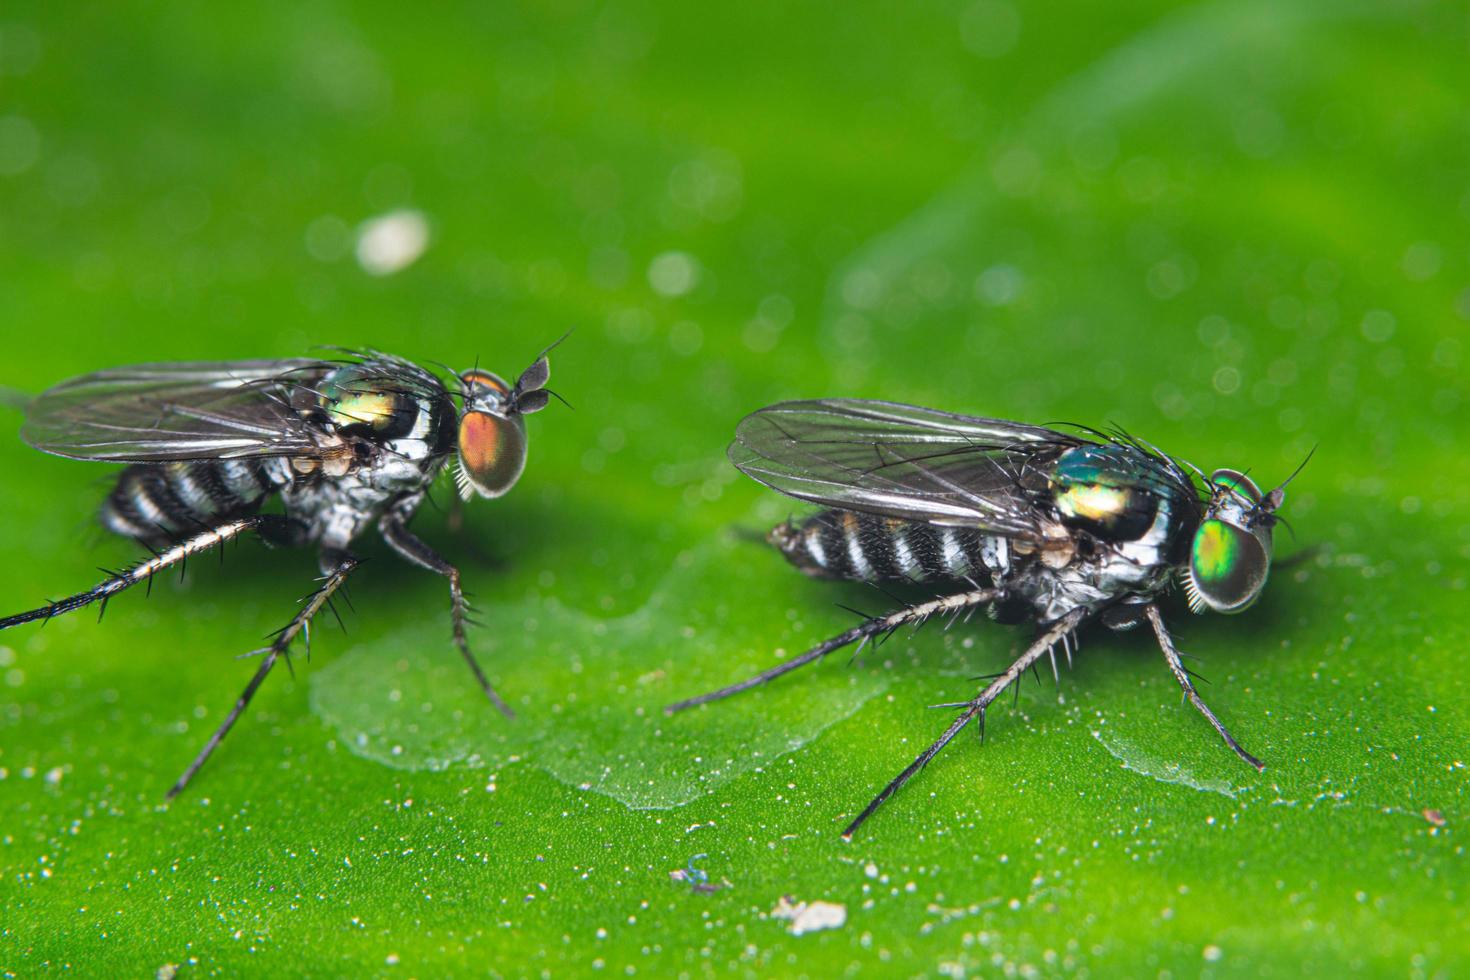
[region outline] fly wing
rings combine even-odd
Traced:
[[[157,462],[211,458],[240,458],[306,454],[317,448],[314,430],[292,406],[292,394],[312,386],[332,365],[308,358],[252,361],[147,364],[100,371],[66,381],[42,393],[29,404],[21,438],[39,450],[73,459],[130,462]]]
[[[1047,428],[879,401],[832,399],[781,403],[759,410],[742,420],[728,454],[738,469],[760,482],[790,496],[819,505],[945,525],[970,527],[1014,538],[1040,538],[1039,515],[1031,500],[1046,488],[1048,465],[1067,449],[1088,441]]]

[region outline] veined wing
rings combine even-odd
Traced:
[[[1011,537],[1039,537],[1038,516],[1030,497],[1046,489],[1048,464],[1068,449],[1091,441],[1047,428],[879,401],[828,399],[779,403],[751,414],[741,421],[728,456],[741,471],[779,492],[819,505],[946,525],[973,527]]]
[[[21,438],[39,450],[73,459],[130,462],[155,462],[208,458],[242,458],[309,453],[317,447],[314,431],[292,406],[292,395],[310,386],[334,365],[319,360],[283,359],[250,361],[147,364],[99,371],[66,381],[46,391],[29,404]]]

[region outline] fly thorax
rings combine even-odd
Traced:
[[[387,383],[381,372],[369,364],[353,364],[334,370],[325,377],[317,388],[319,406],[335,429],[346,435],[364,436],[385,442],[408,435],[419,414],[418,400],[400,387]]]
[[[1128,447],[1087,445],[1070,449],[1057,460],[1050,482],[1053,503],[1063,523],[1069,528],[1089,533],[1103,541],[1122,542],[1138,540],[1155,524],[1160,497],[1144,485],[1144,475],[1138,466],[1137,451]]]
[[[1178,536],[1179,523],[1176,519],[1172,502],[1161,496],[1158,500],[1154,521],[1138,539],[1115,546],[1116,554],[1127,567],[1118,569],[1118,577],[1142,582],[1165,581],[1172,570],[1173,564],[1169,557]]]
[[[362,440],[379,446],[397,456],[417,463],[443,454],[449,445],[446,424],[453,417],[453,407],[446,394],[440,396],[420,378],[420,386],[407,386],[372,361],[342,367],[328,374],[318,386],[318,410],[324,414],[335,433],[344,438]]]

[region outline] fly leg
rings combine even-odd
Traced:
[[[944,733],[884,788],[846,828],[843,832],[844,839],[850,839],[863,823],[908,781],[921,770],[972,721],[978,719],[983,733],[984,714],[988,706],[1010,685],[1081,623],[1086,614],[1085,610],[1077,609],[1069,613],[1046,630],[1009,668],[998,676],[974,699],[961,705],[964,709]]]
[[[289,521],[277,515],[254,515],[223,523],[203,531],[162,550],[122,571],[110,574],[108,578],[90,590],[50,603],[38,608],[0,619],[0,630],[35,621],[45,621],[96,603],[105,604],[112,596],[140,583],[149,582],[159,572],[184,562],[190,557],[251,531],[258,531],[265,535],[288,532]]]
[[[1164,624],[1161,612],[1155,604],[1151,603],[1145,607],[1146,613],[1167,663],[1187,698],[1208,721],[1229,748],[1235,752],[1241,759],[1259,771],[1264,771],[1264,764],[1242,748],[1198,694],[1181,660],[1181,656]]]
[[[284,629],[277,633],[271,644],[260,652],[263,658],[256,672],[246,686],[229,712],[198,754],[168,792],[167,797],[171,800],[184,789],[212,754],[245,710],[253,697],[278,660],[285,656],[292,641],[307,628],[312,617],[330,603],[331,598],[341,587],[352,571],[358,567],[360,560],[348,554],[338,553],[323,561],[327,569],[318,589],[306,597],[300,609]]]
[[[459,570],[442,557],[429,545],[411,532],[398,514],[390,512],[379,521],[379,530],[384,539],[395,552],[409,562],[445,577],[449,583],[451,598],[451,614],[454,641],[483,691],[492,704],[508,718],[514,718],[514,713],[498,694],[484,673],[469,647],[466,634],[468,607],[462,588]]]
[[[855,642],[864,642],[876,635],[890,632],[908,623],[920,622],[934,615],[955,614],[997,598],[999,593],[993,589],[979,589],[943,597],[906,607],[885,615],[871,618],[815,647],[745,680],[668,706],[663,710],[669,715],[703,704],[713,702],[761,685]]]

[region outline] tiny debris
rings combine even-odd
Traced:
[[[356,246],[356,256],[360,266],[371,275],[380,277],[393,274],[409,266],[421,256],[429,244],[430,231],[427,219],[420,211],[401,209],[368,220],[359,227]]]
[[[178,964],[172,963],[166,963],[158,967],[155,973],[156,980],[175,980],[180,968]]]
[[[840,928],[846,924],[847,912],[845,905],[821,901],[809,902],[794,902],[790,896],[782,896],[770,914],[771,918],[788,920],[788,932],[797,936],[812,932]]]
[[[718,882],[710,882],[708,872],[695,866],[695,863],[707,857],[706,853],[699,853],[690,858],[686,867],[669,871],[670,881],[690,883],[692,892],[699,894],[711,894],[732,887],[732,883],[727,879],[723,878]]]
[[[1441,811],[1433,808],[1422,810],[1422,815],[1426,821],[1437,828],[1446,826],[1447,821]]]

